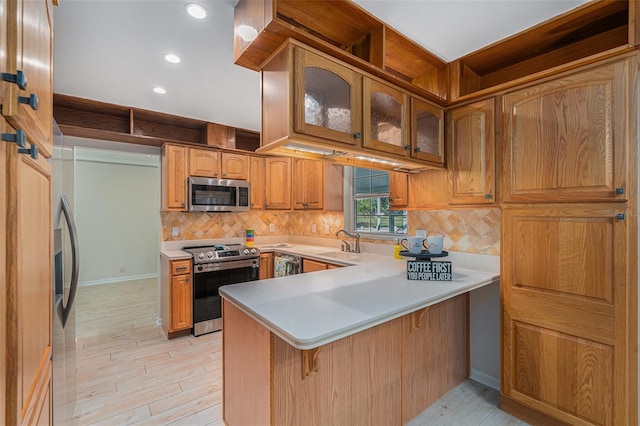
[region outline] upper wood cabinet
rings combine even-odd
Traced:
[[[423,160],[437,164],[444,165],[444,110],[441,108],[416,98],[411,97],[411,156],[417,159]]]
[[[231,153],[222,153],[221,158],[221,177],[224,179],[232,179],[247,180],[249,176],[249,159],[246,155]]]
[[[295,48],[295,112],[294,117],[295,131],[301,133],[333,141],[354,145],[361,131],[361,121],[360,92],[361,76],[352,70],[324,57],[300,48]]]
[[[292,158],[285,158],[274,157],[265,159],[265,179],[266,183],[265,194],[265,209],[286,210],[290,210],[292,206],[291,181],[292,165]]]
[[[164,145],[162,151],[161,167],[163,188],[162,193],[162,210],[179,210],[183,211],[187,209],[187,188],[188,152],[188,148],[182,146],[168,145]]]
[[[16,74],[18,70],[22,72],[27,80],[26,87],[22,88],[17,84],[3,82],[5,95],[2,105],[2,113],[10,124],[16,129],[24,131],[30,143],[37,145],[40,153],[49,158],[52,154],[53,79],[52,71],[53,57],[53,6],[51,0],[9,0],[1,13],[0,24],[6,34],[6,55],[0,55],[0,68],[3,73]]]
[[[193,148],[187,148],[189,151],[189,176],[194,176],[216,178],[220,178],[220,153],[217,151]]]
[[[409,202],[408,177],[407,173],[393,172],[389,172],[389,201],[390,207],[395,209],[407,207]]]
[[[409,97],[402,91],[373,79],[364,78],[364,132],[363,147],[402,156],[408,155],[410,149],[408,117],[409,109]]]
[[[627,201],[627,193],[630,150],[630,136],[635,127],[636,95],[629,80],[637,78],[637,57],[631,57],[505,95],[502,102],[504,146],[503,152],[504,176],[503,185],[505,202],[547,201],[552,202],[592,201]]]
[[[343,198],[343,187],[344,187],[342,166],[327,163],[320,161],[295,158],[293,161],[292,184],[293,209],[308,210],[342,210],[344,201]]]
[[[251,156],[249,158],[249,181],[251,186],[250,191],[250,209],[264,209],[265,198],[265,162],[264,158]]]
[[[447,143],[448,149],[448,169],[450,177],[450,188],[449,203],[454,204],[495,204],[495,155],[494,98],[455,109],[448,113]]]

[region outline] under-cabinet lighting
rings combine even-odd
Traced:
[[[239,37],[243,40],[247,42],[250,42],[256,39],[258,35],[258,31],[253,27],[248,25],[242,24],[237,27],[236,32]]]
[[[363,160],[372,162],[377,163],[393,166],[400,166],[403,164],[395,162],[378,158],[359,155],[355,155],[354,158],[359,160]]]
[[[185,9],[190,16],[197,19],[203,19],[206,17],[207,13],[206,9],[202,6],[199,4],[194,3],[190,3],[185,5]]]
[[[155,93],[162,94],[166,94],[166,90],[164,88],[160,87],[154,87],[153,90]]]
[[[336,153],[335,150],[324,150],[320,148],[303,146],[304,145],[291,144],[291,143],[287,145],[282,146],[288,149],[311,153],[323,155],[333,155]]]

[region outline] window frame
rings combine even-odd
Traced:
[[[351,233],[359,233],[361,237],[384,240],[395,240],[407,237],[407,232],[403,233],[379,232],[373,232],[357,230],[355,229],[354,218],[354,200],[365,198],[369,198],[389,196],[388,192],[380,194],[368,194],[365,196],[355,196],[353,193],[353,182],[355,166],[344,166],[344,222],[345,228]],[[407,229],[408,227],[408,218],[406,210],[395,210],[398,211],[403,211],[404,215],[407,219]],[[387,170],[381,170],[389,173]],[[359,167],[363,168],[367,167]]]

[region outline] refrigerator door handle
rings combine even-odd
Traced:
[[[58,313],[64,329],[69,316],[74,302],[79,278],[79,251],[77,231],[72,212],[65,194],[61,194],[61,199],[62,209],[69,232],[71,243],[72,265],[70,290],[68,299],[66,305],[64,305],[64,300],[60,303]]]

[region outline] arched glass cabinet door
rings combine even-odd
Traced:
[[[368,148],[388,153],[404,156],[409,154],[408,121],[408,96],[399,90],[375,80],[365,79],[364,84],[364,112],[365,120],[363,145]]]
[[[412,97],[412,136],[411,157],[418,159],[428,161],[439,164],[444,164],[444,113],[442,109],[428,103]]]
[[[322,139],[355,145],[361,136],[361,77],[353,71],[317,54],[296,47],[295,62],[295,132],[317,137]]]

